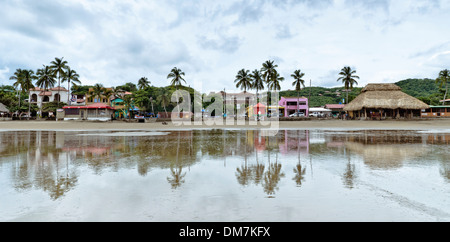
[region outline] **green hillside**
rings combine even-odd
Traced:
[[[444,92],[444,90],[439,88],[439,85],[432,79],[406,79],[408,80],[403,80],[396,83],[395,84],[402,88],[402,91],[408,94],[421,100],[430,105],[439,105],[439,100],[442,100]]]

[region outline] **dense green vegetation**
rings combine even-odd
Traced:
[[[430,79],[408,79],[406,80],[400,81],[395,84],[402,88],[402,91],[412,96],[417,98],[430,105],[440,105],[443,104],[438,102],[443,99],[444,94],[445,90],[439,87],[439,84],[436,83],[436,80]]]

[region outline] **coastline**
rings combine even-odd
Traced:
[[[159,123],[131,123],[119,121],[109,122],[103,122],[57,121],[27,121],[4,121],[0,122],[0,131],[18,131],[37,130],[60,131],[96,131],[100,130],[105,131],[130,131],[134,130],[147,131],[178,130],[205,129],[266,129],[272,126],[254,125],[249,124],[243,125],[209,125],[196,125],[192,124],[178,126],[171,122],[166,125]],[[368,120],[364,121],[358,120],[318,120],[296,121],[281,121],[276,125],[271,128],[286,129],[299,129],[303,130],[307,129],[336,130],[422,130],[426,131],[433,130],[439,130],[450,134],[450,119],[437,119],[435,120],[390,120],[376,121]]]

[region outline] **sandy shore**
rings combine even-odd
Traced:
[[[367,129],[390,130],[441,130],[446,132],[450,132],[450,119],[437,119],[435,120],[401,120],[379,121],[363,121],[323,120],[295,121],[289,121],[279,122],[278,126],[273,123],[272,126],[254,125],[249,124],[243,125],[187,125],[186,124],[179,126],[169,122],[166,126],[161,123],[131,123],[119,121],[109,122],[91,122],[69,121],[0,121],[0,131],[17,130],[72,130],[76,131],[113,130],[162,130],[207,129],[218,129],[225,128],[240,129],[267,128],[269,127],[283,129],[322,129],[355,130]]]

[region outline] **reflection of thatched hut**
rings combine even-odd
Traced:
[[[423,102],[401,91],[401,88],[394,84],[369,84],[362,90],[360,95],[347,105],[345,106],[344,111],[348,111],[351,117],[362,118],[360,117],[369,118],[384,118],[389,117],[398,118],[403,117],[410,118],[414,116],[420,116],[420,110],[429,108],[429,106]]]
[[[404,161],[410,159],[424,155],[425,149],[422,145],[414,144],[405,145],[399,144],[386,144],[366,145],[361,143],[353,142],[346,142],[345,147],[349,149],[350,151],[358,154],[362,156],[365,164],[371,168],[376,169],[389,169],[398,168],[402,167]]]

